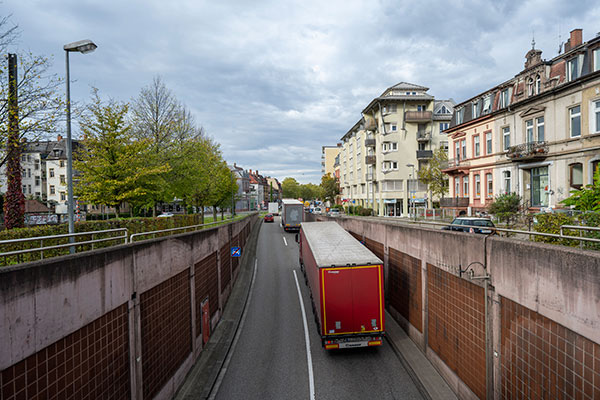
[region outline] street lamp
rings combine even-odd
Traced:
[[[413,193],[415,192],[411,189],[414,189],[414,184],[412,184],[411,187],[410,194],[410,198],[411,204],[410,204],[412,207],[415,220],[416,220],[416,211],[413,197],[414,197]],[[415,178],[415,168],[414,164],[409,164],[406,164],[407,167],[412,168],[412,175],[413,181]]]
[[[66,145],[67,161],[67,165],[68,205],[68,230],[70,234],[74,233],[74,210],[73,189],[72,166],[72,150],[71,127],[70,85],[69,52],[79,52],[83,54],[86,54],[94,51],[97,47],[92,41],[87,39],[63,45],[66,57],[66,112],[67,122],[66,126],[67,130],[67,141]],[[75,247],[73,246],[69,248],[72,255],[75,251]],[[74,238],[70,236],[69,240],[72,244],[74,242]]]

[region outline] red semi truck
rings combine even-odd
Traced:
[[[384,333],[384,275],[383,262],[335,222],[302,222],[299,236],[300,264],[310,291],[313,310],[323,347],[327,349],[374,346],[381,346]]]

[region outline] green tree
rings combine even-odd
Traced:
[[[234,173],[230,170],[225,161],[222,161],[220,164],[214,177],[214,186],[213,184],[214,195],[212,198],[213,218],[216,222],[217,216],[217,208],[223,210],[227,208],[235,207],[236,196],[238,188],[236,179]]]
[[[332,205],[335,204],[335,199],[340,193],[339,183],[337,179],[329,174],[327,174],[322,176],[320,185],[322,190],[323,198],[324,200],[329,201]]]
[[[80,126],[84,135],[83,148],[78,150],[74,162],[74,167],[80,174],[74,190],[76,195],[86,203],[115,207],[118,216],[121,203],[126,202],[133,204],[143,202],[147,197],[153,186],[152,182],[160,175],[168,171],[168,165],[156,166],[149,165],[145,162],[148,144],[145,140],[132,139],[130,133],[131,126],[126,122],[129,105],[111,101],[104,105],[95,90],[93,97],[93,101],[89,108],[89,114],[82,119]]]
[[[501,220],[505,220],[507,225],[509,225],[511,220],[518,214],[521,208],[521,198],[518,194],[514,193],[506,193],[497,196],[492,203],[488,206],[488,212],[494,215]]]
[[[418,174],[420,180],[427,185],[433,197],[439,197],[443,198],[448,191],[448,177],[442,170],[446,164],[448,159],[446,152],[443,148],[439,148],[434,151],[432,159],[426,164],[419,169]]]
[[[282,189],[284,198],[289,198],[293,199],[301,197],[300,186],[296,179],[290,177],[286,177],[282,182]]]
[[[571,191],[571,196],[560,203],[569,206],[574,206],[576,210],[585,211],[600,211],[600,168],[597,168],[594,174],[593,183],[578,190]]]

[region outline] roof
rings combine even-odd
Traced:
[[[284,204],[292,205],[294,204],[303,205],[303,203],[298,200],[294,199],[283,199],[282,202]]]
[[[51,212],[51,210],[43,204],[40,202],[36,200],[25,200],[25,213],[47,213]]]
[[[406,82],[401,82],[386,90],[386,91],[390,89],[407,90],[421,90],[425,91],[429,90],[429,88],[422,86]]]
[[[383,264],[383,261],[378,258],[367,248],[358,241],[338,224],[335,222],[302,222],[301,228],[315,258],[318,267],[342,266],[351,265],[372,265]]]

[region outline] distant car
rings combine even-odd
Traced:
[[[316,207],[313,209],[313,213],[316,214],[322,214],[322,209],[320,207]]]
[[[329,216],[339,216],[340,214],[340,213],[339,209],[331,209],[329,212]]]
[[[170,212],[165,212],[157,216],[159,218],[168,217],[172,217],[174,214]]]
[[[273,214],[266,214],[264,218],[264,222],[274,222],[274,219]]]
[[[441,228],[445,230],[459,231],[471,233],[487,234],[491,234],[496,233],[495,226],[491,220],[486,218],[470,217],[458,217],[453,220],[449,226]]]

